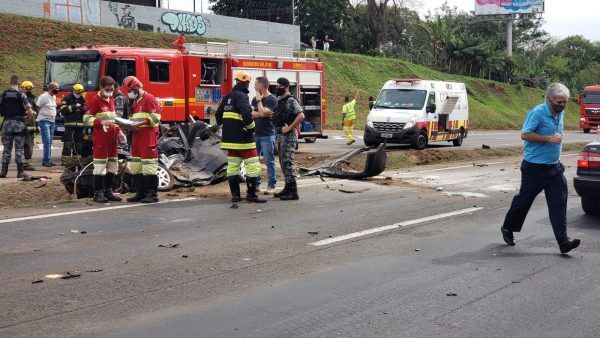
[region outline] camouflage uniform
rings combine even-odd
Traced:
[[[287,134],[283,135],[278,135],[278,143],[279,157],[280,165],[284,174],[286,183],[291,183],[295,181],[297,176],[294,160],[295,151],[298,140],[296,133],[293,131]]]
[[[2,142],[4,146],[2,157],[2,163],[7,165],[10,161],[14,142],[15,149],[15,162],[18,164],[24,164],[24,148],[27,129],[24,122],[16,120],[8,120],[3,122],[2,131]]]

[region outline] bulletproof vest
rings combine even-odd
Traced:
[[[295,119],[294,113],[286,109],[288,99],[295,99],[291,94],[285,98],[279,100],[276,109],[275,107],[274,117],[273,121],[276,128],[280,128],[287,124],[287,125],[291,125]]]
[[[7,120],[11,119],[15,119],[22,120],[25,115],[24,103],[22,97],[22,93],[18,91],[13,89],[9,89],[2,93],[2,100],[1,115]]]

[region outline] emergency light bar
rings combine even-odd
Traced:
[[[421,82],[422,80],[418,78],[412,78],[410,79],[394,79],[393,81],[397,82],[396,83],[396,84],[401,83],[409,83],[412,85],[414,85]]]

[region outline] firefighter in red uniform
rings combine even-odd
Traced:
[[[100,92],[89,100],[86,113],[83,119],[84,125],[93,128],[92,134],[93,152],[93,170],[94,202],[103,203],[110,201],[121,201],[121,198],[113,195],[112,189],[114,176],[117,172],[118,166],[118,136],[120,132],[120,128],[115,124],[115,102],[113,97],[113,93],[115,89],[115,80],[109,76],[105,76],[100,79]]]
[[[159,201],[157,193],[159,181],[157,173],[158,167],[158,149],[159,125],[161,117],[161,108],[155,97],[144,90],[141,82],[135,76],[128,76],[123,81],[122,89],[123,93],[128,93],[129,98],[134,100],[131,119],[135,123],[132,125],[133,131],[133,137],[131,147],[131,170],[136,188],[136,195],[127,199],[128,202],[154,203]]]

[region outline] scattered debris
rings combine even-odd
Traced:
[[[47,186],[47,184],[45,183],[38,185],[33,188],[41,188]]]
[[[52,179],[50,178],[52,177],[44,176],[26,176],[21,180],[26,182],[38,180],[43,181]]]
[[[63,233],[59,233],[60,236],[63,236],[65,234]]]
[[[61,274],[49,274],[43,277],[46,277],[44,278],[51,279],[58,279],[62,278],[63,275]]]
[[[482,147],[482,149],[486,149],[487,150],[491,149],[491,146],[483,144]]]
[[[81,274],[77,273],[73,273],[67,272],[59,278],[64,279],[70,279],[77,278],[81,277]]]
[[[190,256],[186,255],[182,255],[182,258],[187,258]]]
[[[172,244],[170,243],[168,244],[162,244],[158,245],[158,247],[165,248],[177,248],[179,245],[179,243]]]
[[[70,233],[77,234],[79,233],[79,231],[74,229],[70,231],[72,232]]]
[[[100,269],[94,269],[90,270],[86,271],[86,272],[93,273],[101,272],[104,270]]]
[[[33,279],[31,283],[34,284],[42,283],[44,280],[42,279]]]
[[[501,168],[500,171],[502,171],[502,172],[506,170],[503,168]]]
[[[243,258],[240,260],[245,261],[249,261],[252,259],[250,258]]]
[[[434,180],[438,180],[440,179],[439,176],[426,176],[422,178],[425,180],[430,181]]]
[[[442,187],[436,187],[436,191],[440,192],[444,190],[444,188]]]
[[[358,190],[354,190],[356,191],[350,190],[340,189],[337,191],[344,193],[352,194],[357,193],[361,193],[370,190],[370,188],[364,188],[366,189]]]
[[[473,163],[473,166],[482,167],[487,167],[490,165],[486,164],[479,164]]]
[[[452,297],[454,297],[458,295],[455,293],[448,293],[445,295]]]
[[[40,249],[35,249],[32,251],[37,252],[43,251]]]
[[[180,195],[176,193],[168,193],[166,194],[165,195],[165,196],[170,197],[179,197]]]
[[[87,231],[80,231],[80,234],[87,234]]]
[[[317,235],[320,233],[317,231],[309,231],[308,234],[313,235]]]
[[[261,209],[257,209],[257,213],[259,213],[263,211]]]
[[[300,168],[301,174],[306,176],[313,175],[325,176],[337,178],[355,179],[357,180],[380,175],[385,169],[387,158],[387,154],[385,150],[386,144],[384,143],[375,148],[366,147],[349,151],[341,154],[330,157],[321,163],[309,168]],[[364,169],[360,171],[342,168],[347,165],[353,158],[363,153],[366,154],[366,159]]]
[[[271,226],[271,229],[274,229],[275,227],[276,226]]]
[[[446,192],[445,194],[448,196],[458,196],[467,197],[484,198],[488,198],[489,196],[480,193],[464,192]]]
[[[422,250],[420,249],[415,249],[414,251],[418,252]]]

